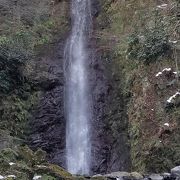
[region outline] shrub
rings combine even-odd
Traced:
[[[19,31],[14,35],[10,37],[6,37],[4,36],[0,37],[0,92],[3,93],[7,93],[14,89],[15,86],[19,86],[23,83],[24,79],[21,68],[25,63],[31,56],[32,54],[31,49],[31,42],[29,36],[30,36],[27,32],[21,31]]]
[[[128,43],[128,47],[127,51],[129,59],[135,59],[141,61],[142,61],[147,64],[148,64],[157,60],[159,60],[164,56],[169,55],[171,51],[171,47],[169,42],[169,38],[168,34],[166,30],[166,25],[164,25],[162,19],[159,17],[155,17],[155,21],[153,26],[151,27],[146,26],[142,33],[135,32],[131,35],[129,36]]]

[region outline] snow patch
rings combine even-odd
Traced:
[[[164,68],[162,72],[169,71],[173,70],[170,68],[165,68],[165,70]]]
[[[36,176],[35,177],[34,175],[33,180],[38,180],[43,177],[39,175]]]
[[[176,40],[169,40],[170,43],[175,44],[179,41]]]
[[[11,175],[3,176],[0,175],[0,180],[4,180],[8,178],[14,178],[15,180],[16,176],[15,175]]]
[[[46,168],[48,166],[41,165],[37,165],[38,168]]]
[[[162,75],[162,72],[158,72],[156,75],[157,78],[159,76]]]
[[[170,126],[169,123],[164,123],[164,127],[165,126],[169,127]]]
[[[157,77],[163,74],[163,72],[168,72],[173,70],[170,68],[166,68],[164,69],[160,72],[157,73],[156,76]]]
[[[11,162],[8,164],[11,166],[16,164],[12,162]]]
[[[162,9],[166,9],[168,5],[169,4],[160,4],[162,5],[158,5],[157,8]]]
[[[177,92],[167,100],[168,103],[172,103],[173,100],[179,95],[180,95],[180,92]]]

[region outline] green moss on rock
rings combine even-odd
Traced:
[[[62,168],[56,165],[52,164],[45,164],[43,165],[38,165],[40,166],[36,165],[35,168],[35,172],[39,174],[46,174],[50,175],[54,177],[58,177],[63,179],[67,179],[68,180],[73,179],[73,176]]]

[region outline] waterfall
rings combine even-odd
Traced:
[[[90,158],[91,152],[90,131],[91,109],[91,94],[89,93],[88,72],[88,60],[89,60],[87,48],[89,37],[91,29],[91,4],[90,0],[72,0],[71,12],[72,16],[72,31],[70,37],[68,38],[64,53],[65,53],[64,71],[65,75],[65,104],[66,128],[66,162],[68,171],[74,174],[89,174],[90,168]]]

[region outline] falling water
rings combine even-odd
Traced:
[[[88,67],[87,69],[88,61],[88,52],[86,48],[88,39],[90,34],[91,26],[91,4],[90,0],[72,0],[72,31],[70,36],[67,41],[67,44],[65,50],[65,62],[64,66],[65,78],[65,111],[67,124],[66,125],[66,156],[67,168],[71,173],[76,174],[89,174],[90,166],[90,154],[91,148],[89,134],[90,128],[91,110],[91,100],[89,92],[88,83]]]

